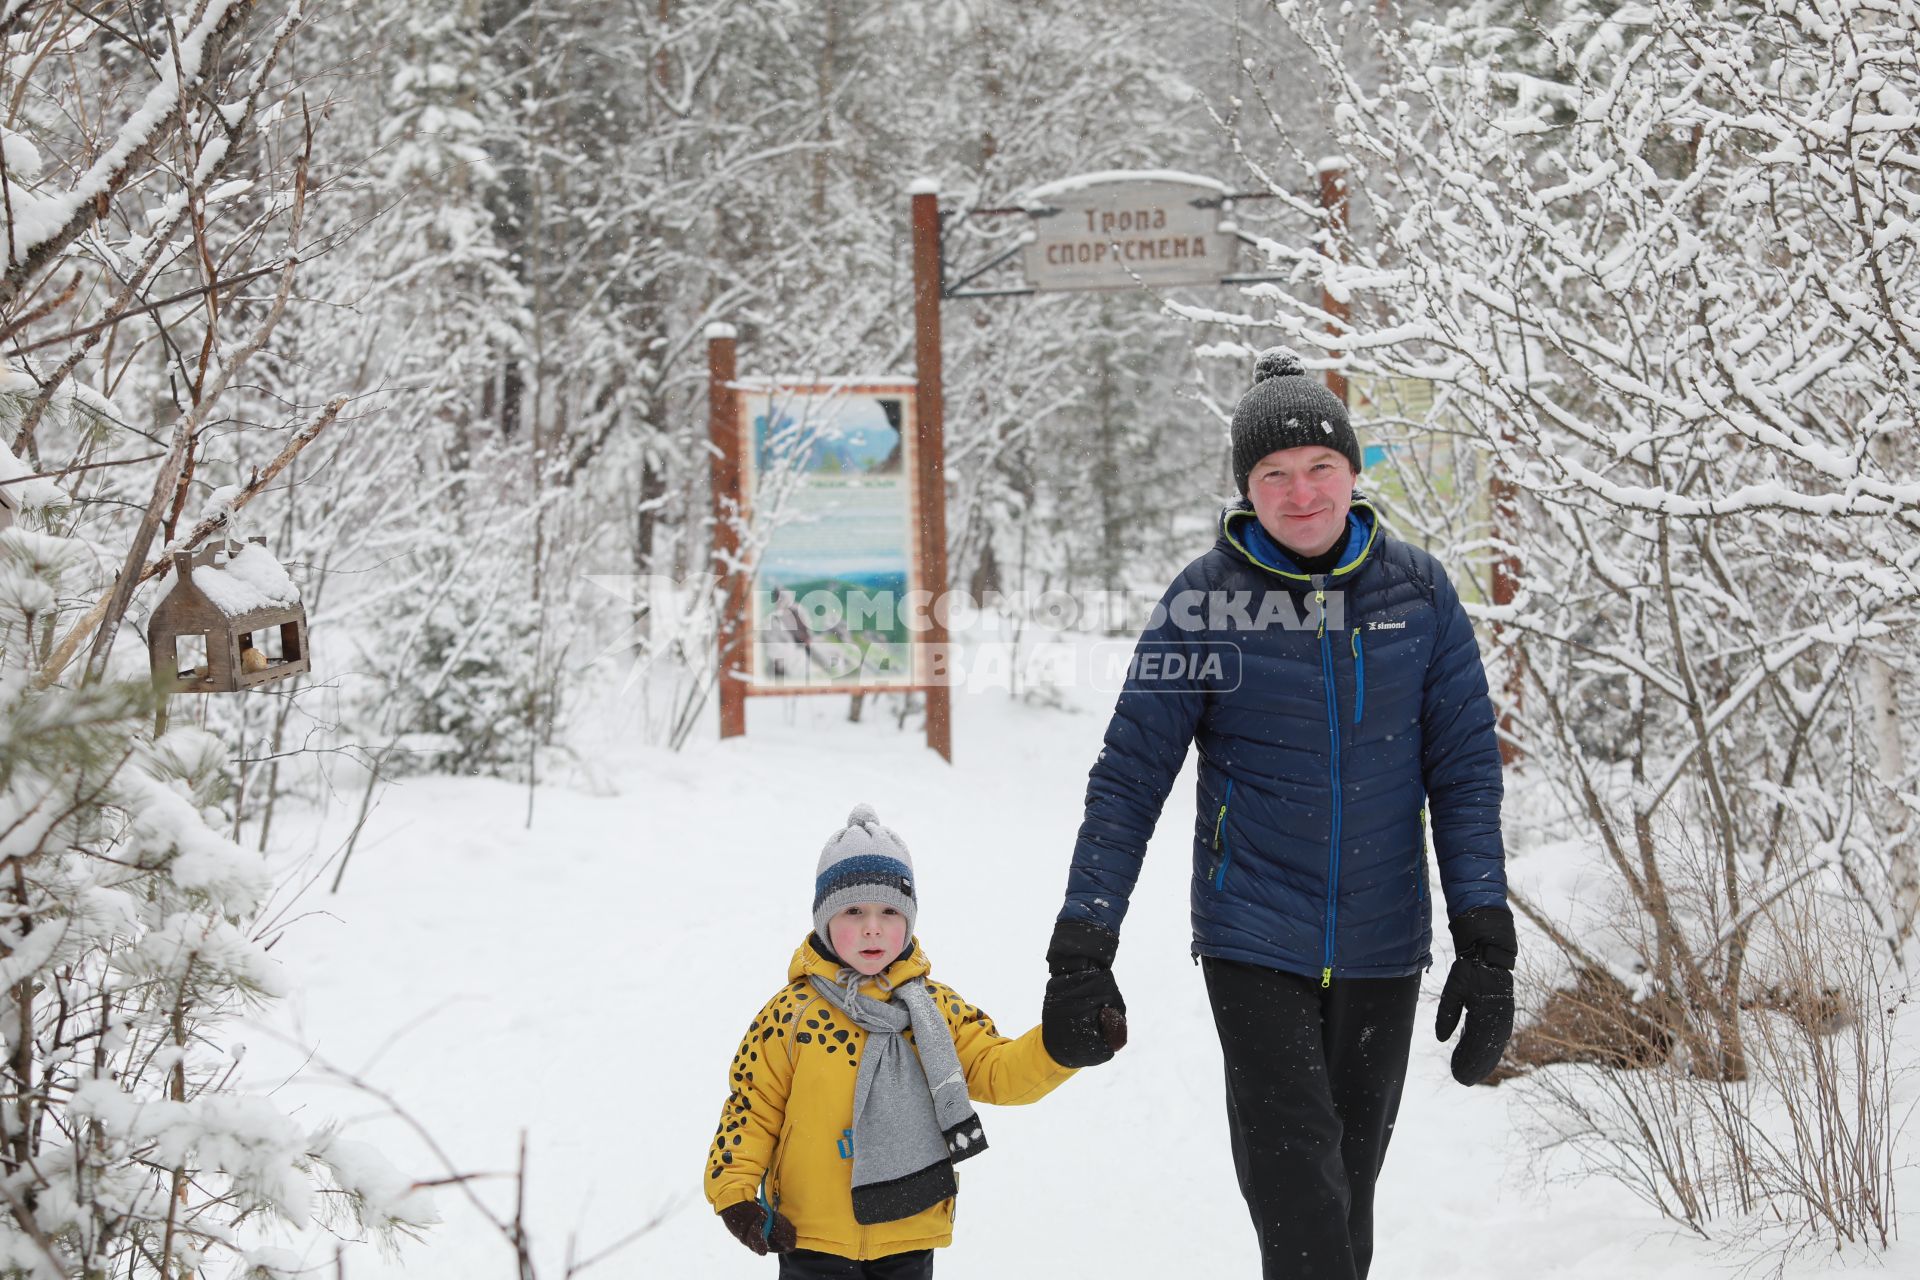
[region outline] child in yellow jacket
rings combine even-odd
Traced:
[[[731,1065],[731,1087],[709,1155],[705,1191],[724,1224],[752,1252],[779,1254],[781,1280],[851,1277],[921,1280],[932,1275],[932,1249],[950,1244],[956,1186],[953,1165],[986,1149],[985,1131],[969,1100],[1008,1106],[1038,1101],[1073,1073],[1047,1055],[1038,1026],[1016,1040],[1000,1037],[989,1017],[928,976],[929,962],[912,930],[917,907],[911,860],[899,836],[879,824],[873,808],[860,804],[823,850],[816,873],[813,931],[794,953],[787,982],[752,1021]]]

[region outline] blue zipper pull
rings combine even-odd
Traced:
[[[1233,779],[1229,777],[1222,802],[1219,808],[1214,835],[1213,846],[1216,851],[1221,849],[1224,836],[1224,824],[1230,804],[1233,786]],[[1228,864],[1231,856],[1229,843],[1227,850],[1216,864],[1216,873],[1213,880],[1213,887],[1216,891],[1223,887]]]

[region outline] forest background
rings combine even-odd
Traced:
[[[54,1274],[167,1273],[243,1247],[235,1220],[312,1210],[297,1189],[318,1176],[380,1230],[422,1212],[366,1152],[227,1096],[220,1021],[277,993],[265,953],[300,910],[267,862],[287,824],[342,810],[364,820],[393,780],[434,771],[521,784],[534,823],[545,782],[586,768],[570,729],[610,690],[635,701],[644,740],[679,749],[711,718],[712,635],[648,593],[709,569],[705,326],[738,326],[743,371],[813,376],[911,371],[908,184],[940,184],[949,261],[964,268],[1005,247],[1020,221],[968,218],[1049,180],[1103,169],[1185,169],[1264,196],[1234,210],[1271,282],[1246,289],[1053,295],[948,306],[946,491],[952,583],[975,597],[1154,590],[1197,550],[1228,482],[1224,420],[1258,348],[1283,341],[1376,394],[1361,414],[1395,528],[1439,552],[1475,601],[1515,768],[1517,825],[1579,844],[1607,886],[1574,904],[1516,901],[1544,955],[1522,1069],[1567,1082],[1561,1131],[1691,1229],[1770,1207],[1816,1239],[1884,1240],[1893,1228],[1893,1037],[1916,913],[1913,627],[1920,583],[1914,283],[1920,15],[1907,3],[1333,5],[933,0],[64,4],[0,3],[0,182],[7,230],[0,475],[16,521],[3,540],[6,1034],[7,1264]],[[220,533],[263,536],[301,593],[313,674],[249,696],[200,698],[155,740],[143,639],[167,583],[163,552]],[[1352,174],[1351,217],[1330,221],[1312,194],[1330,157]],[[358,820],[308,893],[352,875]],[[1009,680],[1010,695],[1041,707],[1069,700],[1043,680]],[[872,731],[914,727],[917,702],[892,697]],[[1059,620],[1007,615],[1016,647]]]

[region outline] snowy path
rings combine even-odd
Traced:
[[[920,878],[920,930],[940,975],[1016,1034],[1038,1018],[1045,945],[1105,714],[1031,710],[990,691],[959,700],[954,769],[886,722],[845,725],[843,698],[753,701],[749,738],[670,752],[603,746],[596,767],[619,794],[544,789],[529,831],[524,788],[482,779],[420,779],[387,793],[336,900],[317,893],[307,904],[338,916],[305,920],[277,950],[303,988],[273,1021],[405,1102],[464,1170],[511,1170],[520,1130],[530,1138],[529,1216],[543,1276],[558,1277],[570,1234],[587,1256],[659,1213],[660,1226],[591,1275],[771,1277],[714,1222],[699,1192],[702,1157],[724,1094],[724,1069],[743,1026],[777,985],[804,930],[816,851],[856,800],[868,800],[911,844]],[[1222,1112],[1219,1058],[1198,972],[1185,955],[1189,775],[1176,787],[1126,929],[1117,973],[1130,1004],[1132,1043],[1113,1065],[1084,1072],[1039,1107],[987,1110],[994,1151],[965,1169],[956,1243],[938,1263],[943,1278],[1254,1276],[1251,1231],[1233,1181]],[[1544,1185],[1514,1127],[1526,1119],[1513,1088],[1462,1090],[1447,1076],[1444,1050],[1422,1032],[1380,1198],[1376,1277],[1592,1278],[1725,1275],[1736,1262],[1676,1233],[1611,1184]],[[363,1249],[348,1254],[348,1276],[508,1277],[513,1254],[452,1191],[439,1193],[447,1224],[395,1262]],[[421,1177],[438,1173],[416,1142],[365,1098],[297,1080],[279,1096],[336,1115]],[[289,1049],[256,1032],[249,1073],[262,1086],[292,1060]],[[504,1207],[512,1188],[496,1181],[484,1193]],[[343,823],[315,824],[331,850]],[[1426,1026],[1442,968],[1426,980]]]

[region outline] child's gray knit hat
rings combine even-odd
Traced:
[[[846,826],[829,838],[817,865],[813,918],[815,931],[821,941],[830,944],[828,922],[836,913],[855,903],[874,902],[893,907],[906,918],[907,936],[912,938],[917,910],[911,857],[903,841],[890,829],[879,824],[873,807],[863,803],[853,807]]]

